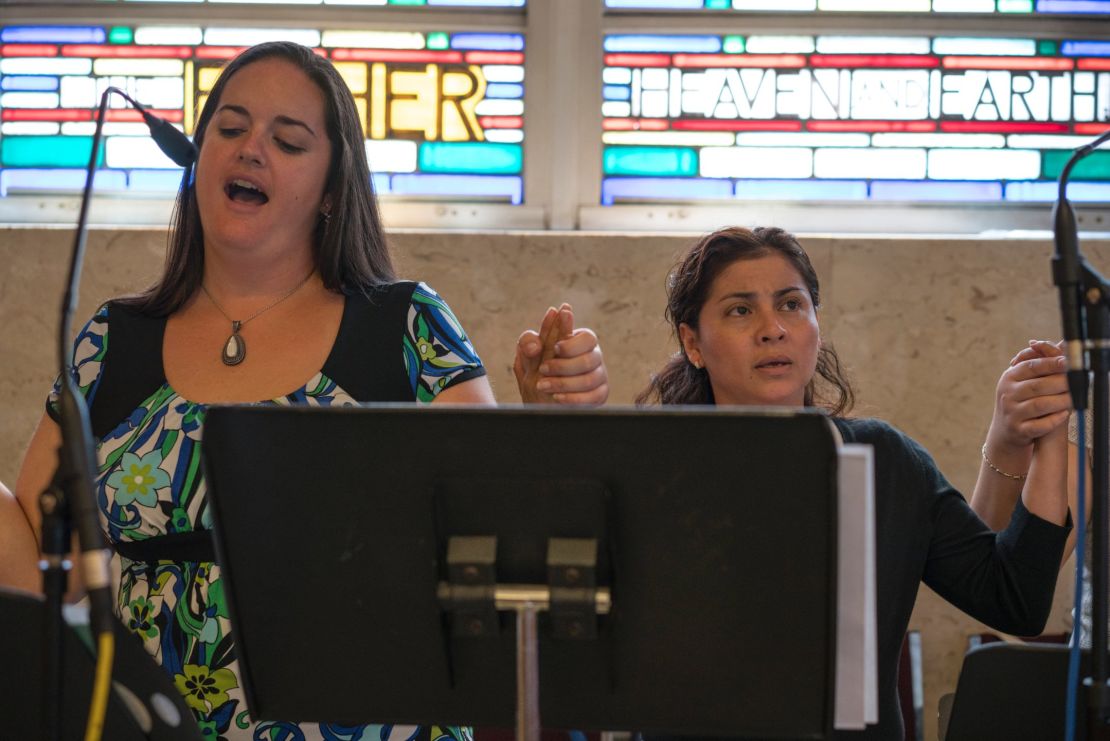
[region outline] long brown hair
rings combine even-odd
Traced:
[[[196,124],[194,138],[198,151],[203,147],[205,131],[218,106],[227,82],[246,66],[260,60],[277,57],[297,65],[324,93],[326,130],[333,149],[324,192],[331,204],[330,217],[319,219],[313,241],[313,261],[326,289],[341,293],[364,292],[374,286],[394,280],[395,275],[382,228],[377,202],[373,191],[360,120],[350,90],[332,63],[307,48],[288,41],[262,43],[245,50],[226,66],[211,91]],[[150,315],[166,316],[181,308],[202,284],[204,265],[203,233],[190,167],[185,173],[177,196],[162,276],[150,287],[125,302]]]
[[[723,270],[736,261],[755,259],[772,253],[786,257],[802,278],[815,308],[820,306],[819,280],[807,254],[792,234],[775,227],[760,227],[750,230],[740,227],[730,227],[708,234],[691,247],[668,276],[666,316],[678,339],[680,325],[685,324],[696,330],[701,310],[707,300],[714,281]],[[687,404],[714,404],[714,399],[707,370],[695,367],[686,356],[679,340],[680,351],[652,378],[648,387],[637,396],[636,403]],[[815,377],[806,386],[804,400],[806,406],[822,405],[835,415],[847,414],[854,402],[854,394],[834,349],[823,342],[818,351]]]

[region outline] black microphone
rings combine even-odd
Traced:
[[[180,131],[165,120],[148,112],[138,105],[134,104],[140,112],[147,124],[152,138],[169,158],[181,167],[188,167],[196,160],[197,150],[193,142]]]
[[[162,152],[178,165],[182,167],[189,167],[195,160],[197,156],[197,150],[193,143],[187,136],[165,120],[148,112],[145,108],[121,91],[115,88],[107,89],[118,93],[127,100],[139,111],[147,125],[152,138],[158,145]]]
[[[1077,229],[1074,212],[1066,198],[1060,198],[1054,209],[1054,238],[1056,251],[1052,261],[1053,280],[1058,289],[1067,364],[1067,381],[1074,408],[1079,412],[1087,407],[1088,378],[1085,348],[1085,336],[1084,307],[1080,297],[1079,261]]]
[[[1081,274],[1084,262],[1079,252],[1077,228],[1075,214],[1066,197],[1067,182],[1073,168],[1081,160],[1110,138],[1109,131],[1091,142],[1077,149],[1062,170],[1060,178],[1058,199],[1054,209],[1054,230],[1055,254],[1052,260],[1053,283],[1058,287],[1068,369],[1067,374],[1069,390],[1074,408],[1078,411],[1086,410],[1089,384],[1084,314],[1085,306],[1083,301]]]

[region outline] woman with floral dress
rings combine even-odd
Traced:
[[[90,405],[98,465],[94,487],[102,523],[118,555],[118,616],[171,676],[207,738],[268,739],[468,738],[469,730],[457,727],[409,728],[301,724],[248,717],[222,578],[210,544],[211,512],[200,462],[205,414],[210,404],[260,403],[338,406],[370,401],[494,404],[481,359],[446,303],[427,285],[395,279],[373,194],[358,114],[351,94],[332,64],[305,47],[278,41],[250,48],[229,64],[213,88],[196,127],[197,162],[179,192],[164,275],[144,293],[105,304],[78,334],[72,357],[77,383]],[[524,400],[601,403],[607,395],[607,378],[595,335],[574,328],[569,307],[547,311],[540,333],[526,332],[518,343],[516,369]],[[21,508],[0,495],[0,541],[6,563],[0,577],[9,584],[37,590],[38,495],[53,474],[60,432],[55,420],[56,390],[31,442],[15,491]]]

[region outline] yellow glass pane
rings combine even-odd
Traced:
[[[389,129],[393,132],[421,132],[426,140],[436,140],[439,134],[436,109],[438,100],[439,66],[435,64],[428,64],[423,71],[401,70],[390,70],[388,80]]]
[[[367,90],[367,69],[365,63],[359,62],[336,62],[334,65],[354,95],[366,94]]]
[[[357,109],[360,121],[362,134],[365,138],[368,128],[367,102],[365,97],[355,97],[354,101]]]
[[[442,137],[443,141],[483,141],[484,137],[475,112],[477,106],[484,96],[486,84],[481,68],[476,65],[470,65],[467,70],[444,70],[441,82],[442,114],[443,128]]]
[[[206,93],[210,91],[215,84],[221,72],[221,68],[217,67],[204,67],[199,70],[198,79],[198,85],[200,92]]]
[[[372,80],[370,110],[370,138],[379,140],[387,138],[386,121],[387,89],[387,71],[385,63],[374,63],[371,68],[371,76]]]

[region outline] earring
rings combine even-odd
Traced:
[[[702,369],[702,365],[700,362],[691,360],[691,363],[695,369],[700,371]]]

